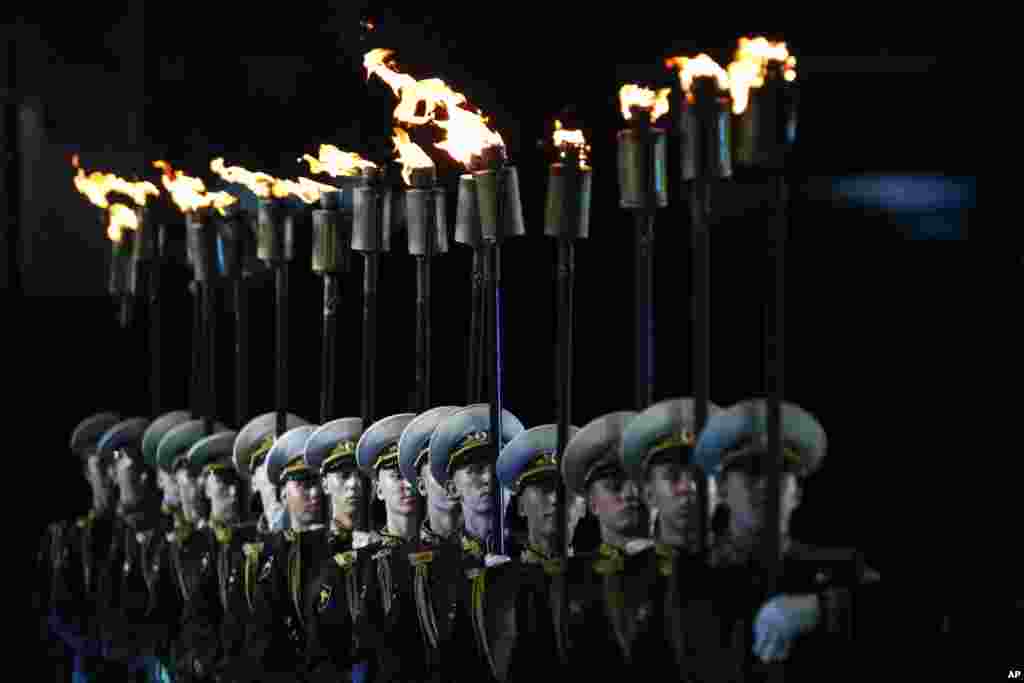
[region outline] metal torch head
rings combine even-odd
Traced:
[[[257,235],[257,254],[259,259],[269,264],[277,264],[289,262],[294,258],[294,216],[283,202],[270,199],[261,199],[259,203]]]
[[[693,85],[693,102],[683,95],[680,105],[680,145],[683,181],[691,181],[701,176],[711,179],[721,179],[732,177],[731,116],[731,100],[721,93],[713,76],[694,78]]]
[[[111,241],[111,258],[109,264],[108,291],[112,297],[118,297],[128,292],[128,275],[133,248],[131,237],[131,232],[126,230],[122,234],[121,241]]]
[[[154,259],[156,248],[157,232],[153,226],[147,224],[148,212],[147,207],[135,207],[138,225],[134,232],[133,249],[133,257],[136,262],[148,262]]]
[[[460,243],[475,248],[482,247],[482,233],[479,209],[476,196],[476,178],[470,174],[463,174],[460,178],[457,201],[457,210],[455,230],[455,240]]]
[[[217,268],[217,248],[215,227],[212,223],[209,213],[203,210],[189,211],[186,216],[186,238],[189,242],[189,250],[192,256],[192,263],[194,279],[199,282],[208,282],[214,279]]]
[[[409,254],[416,256],[422,256],[427,254],[429,248],[431,254],[446,253],[448,249],[448,237],[446,215],[446,198],[443,188],[426,187],[409,189],[405,191],[406,210],[409,240]]]
[[[751,89],[747,108],[740,114],[735,116],[734,149],[737,165],[771,171],[780,171],[784,169],[796,138],[798,99],[798,89],[795,83],[786,81],[784,75],[784,64],[774,61],[767,64],[763,87]]]
[[[668,203],[666,172],[666,135],[664,130],[657,127],[635,126],[619,131],[618,136],[618,170],[620,194],[620,207],[630,209],[643,209],[664,208]]]
[[[525,226],[522,213],[517,170],[514,166],[504,166],[496,169],[492,168],[473,172],[476,179],[476,192],[482,237],[488,241],[525,234]],[[500,212],[501,216],[499,225],[499,200],[501,204]]]
[[[390,250],[390,239],[396,204],[395,195],[390,188],[386,188],[375,182],[370,183],[353,189],[354,210],[351,243],[351,248],[364,253],[379,252],[386,252]]]
[[[226,213],[218,219],[218,241],[222,256],[221,263],[223,275],[232,280],[244,277],[247,258],[252,240],[249,217],[243,210],[227,207]]]
[[[353,223],[353,217],[351,212],[340,210],[340,201],[335,201],[332,207],[313,210],[313,229],[312,270],[318,274],[332,273],[337,274],[349,272],[350,263]],[[340,195],[340,192],[327,194]]]
[[[589,219],[591,199],[592,173],[591,168],[579,168],[578,157],[570,154],[566,161],[552,164],[549,172],[545,218],[545,234],[552,237],[573,239],[586,238],[589,232]]]

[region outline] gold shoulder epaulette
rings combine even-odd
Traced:
[[[423,551],[425,552],[410,553],[408,556],[411,566],[418,566],[427,563],[432,562],[433,558],[433,551]]]
[[[259,556],[262,551],[264,546],[264,542],[251,542],[243,544],[243,551],[246,556],[255,559]]]
[[[332,557],[338,566],[343,569],[350,567],[354,563],[355,555],[355,550],[350,550],[345,552],[336,554]]]

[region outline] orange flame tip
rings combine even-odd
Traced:
[[[359,175],[366,168],[377,168],[376,164],[361,157],[356,153],[345,152],[332,145],[322,144],[319,149],[319,159],[305,153],[298,161],[305,161],[309,164],[311,173],[328,173],[334,177]]]
[[[394,51],[385,49],[375,49],[363,56],[368,79],[375,74],[388,85],[399,99],[393,117],[395,121],[415,126],[431,124],[445,132],[445,139],[434,145],[465,166],[469,166],[475,156],[480,156],[484,150],[490,147],[505,147],[504,141],[498,132],[487,126],[488,119],[481,114],[470,110],[466,96],[450,88],[443,80],[436,78],[418,80],[407,74],[397,73],[390,58]],[[443,107],[448,120],[438,120],[439,111]]]
[[[204,184],[201,179],[188,176],[173,169],[168,162],[160,160],[153,163],[154,167],[163,170],[162,182],[171,195],[174,202],[183,213],[211,207],[215,209],[222,215],[226,215],[226,207],[236,203],[239,199],[226,192],[207,192]]]
[[[652,124],[669,110],[669,104],[668,97],[671,89],[666,88],[655,91],[633,84],[622,85],[619,94],[621,111],[626,120],[631,120],[633,115],[632,108],[636,107],[648,110],[650,114],[650,120]]]
[[[693,103],[692,91],[694,79],[705,77],[711,77],[715,79],[720,90],[728,90],[730,81],[728,72],[706,54],[702,53],[695,58],[677,57],[668,59],[666,63],[679,69],[680,82],[689,102]]]
[[[116,203],[109,206],[109,222],[107,230],[107,235],[110,240],[117,243],[122,241],[124,229],[138,230],[138,217],[135,211],[124,204]]]
[[[395,151],[398,156],[397,161],[403,166],[402,171],[403,179],[407,185],[412,185],[412,172],[416,169],[435,169],[434,163],[421,147],[412,141],[407,131],[399,128],[393,128],[394,135],[392,140],[395,147]]]
[[[768,63],[774,61],[783,63],[783,74],[786,81],[791,82],[796,79],[796,58],[789,53],[785,42],[772,43],[763,37],[754,39],[741,37],[733,62],[729,65],[730,89],[733,101],[733,113],[742,114],[748,106],[750,89],[763,87]]]
[[[88,174],[79,166],[79,158],[76,153],[72,158],[72,165],[77,169],[74,181],[75,187],[94,204],[102,209],[110,206],[108,195],[115,193],[121,194],[129,198],[138,206],[146,206],[149,196],[159,196],[159,189],[152,183],[147,181],[131,182],[112,174],[95,171]]]

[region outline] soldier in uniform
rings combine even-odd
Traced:
[[[144,433],[142,444],[144,458],[149,466],[155,469],[157,476],[157,485],[162,494],[161,512],[172,521],[172,532],[186,522],[182,510],[178,483],[174,476],[164,468],[159,466],[157,455],[159,443],[169,430],[191,419],[191,412],[181,410],[166,413],[153,421]]]
[[[535,622],[519,630],[520,646],[532,651],[545,668],[554,672],[553,666],[564,667],[567,663],[563,628],[564,618],[561,608],[566,585],[565,563],[556,545],[557,488],[563,485],[557,459],[558,424],[546,424],[523,431],[502,450],[497,462],[497,476],[502,487],[511,492],[511,509],[526,522],[526,534],[518,553],[525,584],[539,587],[543,601],[528,610]],[[565,538],[571,538],[572,521],[567,512]],[[569,439],[578,431],[578,427],[569,426]]]
[[[629,675],[635,666],[649,666],[663,660],[666,655],[661,627],[655,623],[653,598],[657,561],[652,542],[644,538],[646,526],[639,488],[623,468],[619,455],[622,433],[636,413],[623,411],[599,417],[582,428],[569,442],[561,464],[564,483],[572,494],[586,496],[589,511],[598,520],[601,542],[596,552],[577,553],[569,560],[567,645],[570,667],[584,666],[601,671],[609,678]]]
[[[701,514],[703,509],[710,516],[708,475],[694,464],[693,451],[696,442],[695,401],[691,397],[661,401],[641,412],[629,422],[623,434],[621,454],[623,467],[637,483],[648,506],[659,511],[654,538],[658,560],[654,591],[656,618],[672,656],[664,658],[657,664],[666,666],[665,675],[674,679],[693,681],[713,680],[712,672],[702,667],[708,659],[707,650],[716,648],[716,640],[709,635],[713,630],[714,606],[707,591],[709,579],[703,557],[698,554],[701,538],[707,539],[707,518]],[[708,413],[712,416],[722,410],[709,402]]]
[[[361,600],[356,604],[354,631],[357,661],[366,658],[368,666],[367,678],[376,681],[421,681],[426,666],[423,647],[415,647],[420,643],[419,625],[413,593],[411,568],[402,553],[420,534],[422,515],[421,502],[411,483],[402,477],[399,467],[399,440],[404,430],[417,415],[405,412],[380,419],[364,431],[356,447],[356,458],[359,468],[371,477],[376,498],[384,502],[386,517],[385,525],[373,535],[369,544],[356,550],[354,574]]]
[[[205,539],[206,556],[205,567],[183,618],[183,638],[191,672],[198,679],[230,681],[245,679],[244,635],[250,609],[245,590],[245,545],[259,540],[255,524],[241,522],[241,506],[245,481],[238,473],[233,457],[238,434],[234,432],[223,432],[200,440],[188,451],[189,467],[196,471],[204,500],[210,509],[209,524],[199,535]]]
[[[97,451],[98,442],[105,432],[122,420],[116,413],[105,412],[91,416],[77,425],[71,436],[70,449],[81,463],[92,494],[92,504],[89,512],[73,521],[62,521],[51,523],[44,534],[37,560],[38,575],[41,579],[35,597],[35,606],[41,618],[41,632],[47,640],[52,632],[51,662],[62,661],[60,674],[71,673],[75,681],[88,682],[98,671],[100,651],[96,619],[95,585],[101,558],[105,557],[115,525],[114,511],[116,502],[113,482]]]
[[[257,528],[262,537],[284,529],[290,526],[284,506],[267,475],[267,455],[275,442],[276,412],[269,412],[256,417],[244,426],[235,442],[233,458],[237,472],[248,480],[252,496],[253,512],[258,512]],[[286,415],[286,431],[309,423],[305,420],[290,413]],[[263,550],[261,546],[258,553],[250,552],[246,555],[251,561],[253,573],[258,569],[257,563]]]
[[[720,640],[726,647],[721,678],[731,680],[761,680],[773,676],[773,667],[784,666],[786,680],[817,680],[815,664],[851,661],[849,649],[853,626],[864,627],[866,623],[852,624],[852,607],[857,602],[859,622],[881,612],[870,603],[878,596],[870,585],[878,582],[878,574],[866,566],[860,554],[852,549],[815,547],[795,541],[789,535],[790,520],[800,501],[804,479],[820,467],[826,453],[827,439],[821,424],[808,412],[793,404],[782,403],[781,437],[784,450],[784,467],[780,484],[779,529],[770,529],[765,514],[767,481],[764,463],[771,456],[767,441],[767,403],[763,400],[744,401],[710,418],[697,443],[694,460],[708,472],[715,472],[727,514],[726,533],[717,539],[710,555],[717,581],[716,610],[720,616]],[[773,594],[768,594],[761,567],[757,565],[757,550],[765,533],[779,533],[782,568]]]
[[[151,681],[169,681],[170,674],[165,665],[169,658],[169,647],[176,637],[181,604],[167,557],[167,542],[161,526],[160,501],[155,472],[145,461],[142,450],[142,435],[150,423],[145,418],[134,418],[120,423],[106,433],[99,443],[100,454],[113,457],[115,475],[120,494],[118,513],[122,521],[122,529],[113,537],[107,561],[106,583],[102,598],[106,607],[103,622],[106,657],[142,673]]]
[[[303,459],[303,448],[316,426],[307,424],[288,431],[276,439],[267,456],[267,477],[284,502],[291,524],[290,528],[273,535],[263,554],[253,597],[253,613],[246,635],[246,650],[252,665],[263,672],[260,679],[272,679],[280,675],[293,680],[297,672],[302,672],[306,656],[305,627],[307,587],[320,567],[327,547],[327,537],[323,517],[322,491],[319,472],[310,468]]]
[[[448,551],[444,546],[432,553],[431,619],[437,626],[438,639],[445,651],[440,681],[515,681],[537,676],[536,655],[520,645],[530,642],[517,637],[534,625],[528,610],[544,603],[538,587],[525,582],[519,561],[496,553],[499,530],[495,525],[494,489],[499,485],[494,467],[500,450],[523,431],[522,423],[508,411],[502,411],[502,437],[491,443],[490,406],[478,403],[453,413],[438,424],[430,440],[431,473],[462,506],[463,524],[460,536],[461,553]],[[455,652],[472,642],[477,646],[466,653]]]
[[[310,680],[337,681],[350,679],[353,662],[353,608],[359,605],[355,579],[353,542],[354,520],[362,502],[362,486],[356,458],[356,447],[362,432],[362,419],[353,417],[334,420],[316,429],[306,442],[303,457],[308,467],[319,472],[329,502],[330,518],[325,559],[310,586],[309,612],[306,617],[306,667]]]

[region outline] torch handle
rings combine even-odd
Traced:
[[[210,279],[203,284],[204,296],[204,310],[207,358],[206,365],[206,402],[207,400],[204,428],[206,435],[212,435],[217,408],[216,399],[216,286],[215,280]]]
[[[247,301],[244,279],[239,275],[233,280],[235,339],[235,420],[239,430],[244,426],[248,414],[247,401],[248,397],[247,378],[248,363],[247,358],[248,346],[246,337]]]
[[[161,302],[159,293],[162,265],[160,254],[156,254],[150,267],[148,292],[149,308],[149,329],[150,337],[149,344],[151,356],[151,380],[152,410],[154,418],[162,413],[162,370],[161,329],[162,325]]]
[[[766,340],[766,360],[768,392],[768,441],[769,451],[773,456],[769,458],[768,485],[766,516],[771,532],[764,535],[762,550],[762,566],[770,594],[776,592],[781,570],[780,515],[780,496],[783,456],[781,426],[782,403],[784,392],[784,295],[785,247],[787,227],[786,204],[788,191],[785,179],[780,175],[775,178],[777,196],[774,220],[775,228],[772,249],[774,272],[774,291],[770,301]]]
[[[709,288],[709,264],[708,199],[710,192],[710,179],[699,176],[690,186],[691,231],[693,254],[693,289],[692,302],[693,340],[692,344],[693,378],[695,397],[695,427],[698,435],[707,421],[710,386],[709,368],[710,364]]]
[[[485,347],[487,318],[485,314],[486,310],[486,301],[484,297],[484,281],[488,255],[483,248],[475,247],[473,255],[472,276],[472,300],[471,321],[469,341],[469,366],[467,403],[483,402],[484,351]]]
[[[416,405],[419,412],[427,410],[425,403],[426,387],[426,331],[427,319],[426,300],[428,284],[427,278],[426,255],[416,256],[417,293],[416,304],[416,382]]]
[[[201,384],[203,355],[202,350],[202,304],[199,281],[194,280],[190,283],[189,290],[192,296],[193,312],[192,346],[191,345],[190,406],[192,419],[200,419],[202,411],[200,396],[200,388]]]
[[[558,364],[558,389],[557,412],[558,417],[557,446],[560,462],[564,454],[569,438],[572,404],[572,334],[574,259],[574,244],[571,239],[563,238],[558,240]],[[566,557],[568,553],[568,537],[566,519],[566,503],[568,498],[564,486],[558,486],[556,490],[556,551],[559,557]]]
[[[423,258],[423,322],[422,326],[423,334],[423,391],[420,404],[423,411],[429,410],[432,398],[431,385],[431,347],[432,325],[431,288],[433,253],[432,238],[428,237],[428,252]]]
[[[655,213],[653,209],[636,211],[635,250],[635,364],[635,406],[638,411],[645,409],[652,403],[654,372],[652,281]]]
[[[334,396],[336,372],[335,358],[336,352],[337,309],[339,297],[339,281],[337,275],[326,271],[323,276],[324,286],[322,349],[322,365],[321,424],[330,421],[334,413]]]
[[[276,434],[280,437],[286,430],[286,417],[288,392],[287,375],[288,343],[288,265],[288,261],[281,261],[275,264],[276,288],[276,388]]]

